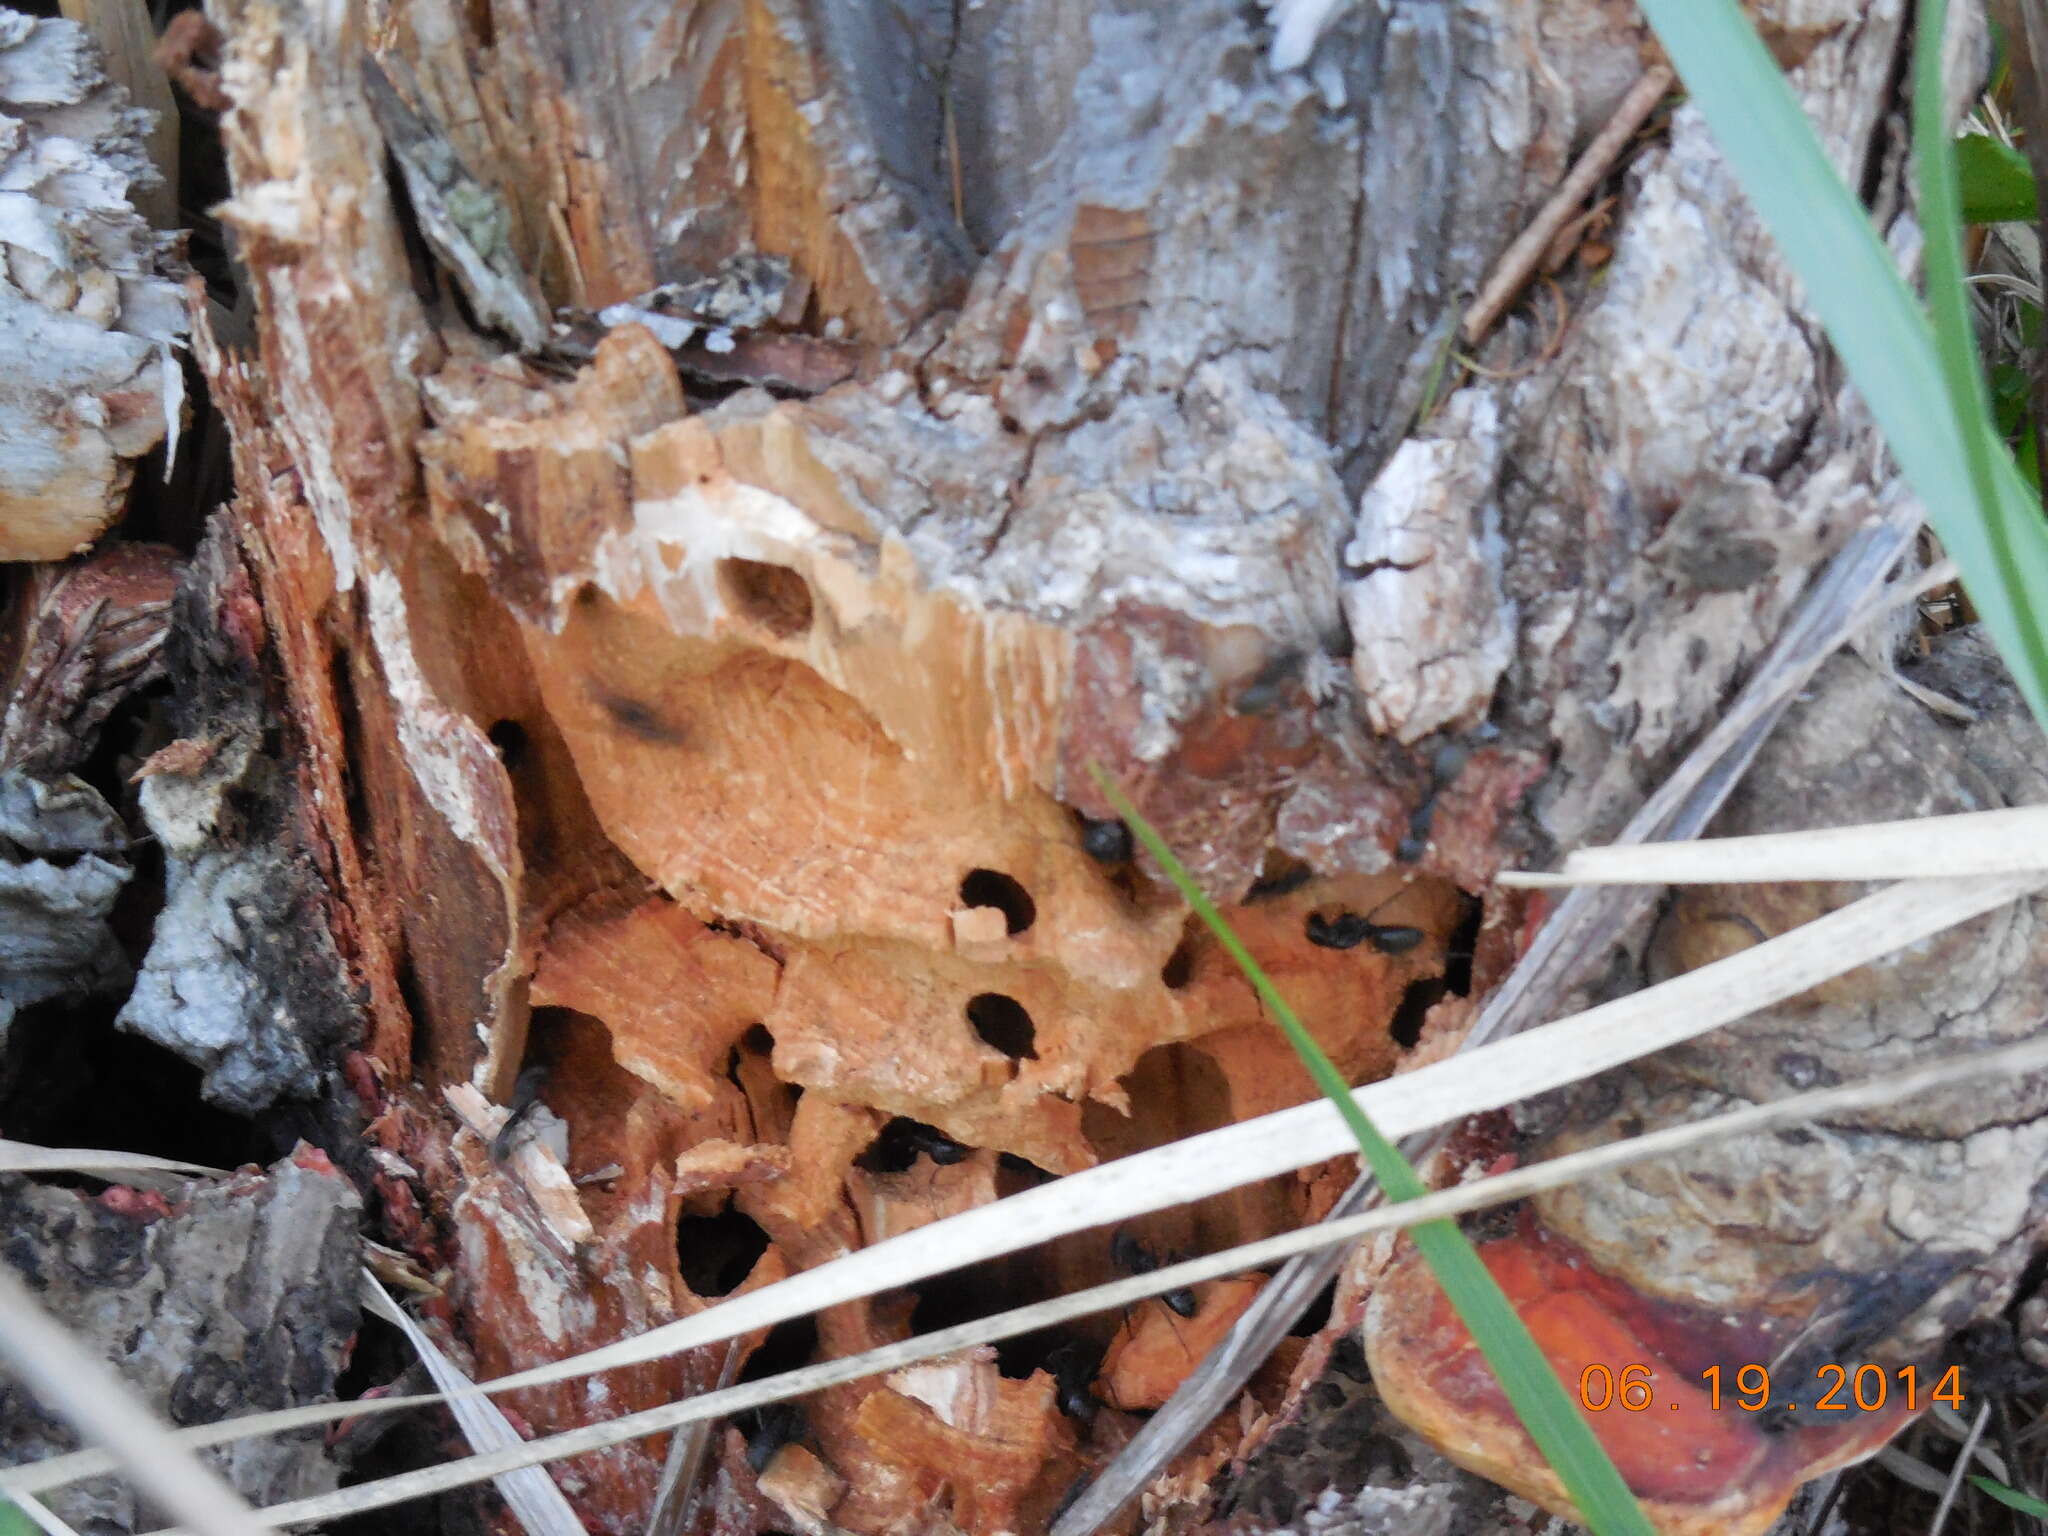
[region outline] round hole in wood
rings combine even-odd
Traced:
[[[729,556],[717,563],[717,580],[727,602],[740,617],[764,629],[777,639],[787,640],[807,632],[813,623],[814,613],[812,593],[804,577],[790,567]]]
[[[1026,889],[1011,876],[992,869],[978,868],[971,871],[960,883],[959,898],[964,907],[993,907],[1003,913],[1008,934],[1014,936],[1027,930],[1035,920],[1035,904]]]
[[[982,993],[970,999],[965,1010],[967,1019],[983,1041],[1012,1059],[1036,1059],[1034,1026],[1028,1012],[1012,998],[998,993]]]
[[[731,1207],[713,1216],[683,1216],[677,1223],[678,1270],[685,1284],[699,1297],[724,1296],[739,1287],[768,1247],[768,1235],[750,1218]]]

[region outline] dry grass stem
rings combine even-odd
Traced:
[[[144,1406],[118,1374],[47,1315],[12,1269],[0,1264],[0,1354],[10,1373],[48,1409],[60,1415],[84,1436],[109,1448],[122,1471],[149,1497],[207,1536],[254,1536],[266,1528],[249,1506]]]
[[[489,1399],[474,1392],[474,1383],[445,1356],[367,1271],[363,1277],[365,1305],[372,1313],[399,1328],[441,1392],[447,1394],[448,1406],[469,1444],[478,1452],[501,1450],[524,1443],[504,1415]],[[494,1480],[498,1492],[526,1531],[535,1536],[587,1536],[585,1528],[552,1478],[538,1467],[525,1467],[499,1474]]]
[[[1876,1107],[1964,1081],[2048,1069],[2048,1040],[2035,1040],[1860,1083],[1809,1093],[1569,1155],[1343,1220],[1318,1225],[868,1352],[492,1453],[259,1512],[272,1523],[325,1518],[375,1508],[688,1424],[702,1423],[778,1400],[1054,1325],[1194,1283],[1261,1267],[1310,1248],[1343,1245],[1373,1233],[1482,1209],[1714,1141]],[[261,1415],[182,1432],[193,1445],[319,1421],[313,1408]],[[107,1470],[88,1452],[8,1473],[4,1484],[12,1494],[16,1479],[44,1488]],[[446,1400],[441,1394],[375,1404],[331,1406],[326,1418],[375,1407],[423,1406]]]
[[[1501,885],[1528,888],[1612,884],[1677,884],[1879,880],[2001,875],[2048,870],[2048,806],[2028,806],[1890,822],[1759,835],[1585,849],[1571,853],[1558,873],[1507,871],[1498,878]]]

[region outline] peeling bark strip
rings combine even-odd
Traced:
[[[1567,274],[1574,320],[1547,362],[1511,315],[1473,376],[1415,426],[1453,327],[1497,255],[1640,72],[1642,37],[1609,5],[1359,4],[1295,72],[1271,71],[1268,28],[1229,4],[919,8],[877,25],[814,2],[336,6],[230,0],[218,9],[233,228],[258,302],[255,351],[199,346],[237,453],[233,537],[201,552],[224,621],[192,666],[225,679],[274,662],[296,730],[289,800],[320,889],[262,878],[331,944],[371,1007],[360,1067],[390,1234],[450,1276],[456,1319],[485,1376],[562,1357],[1064,1172],[1307,1097],[1245,984],[1111,823],[1081,768],[1103,763],[1183,854],[1354,1081],[1446,1049],[1511,961],[1523,907],[1486,889],[1495,870],[1617,828],[1773,638],[1819,560],[1901,496],[1859,406],[1838,392],[1785,276],[1690,113],[1627,165],[1605,272]],[[1053,1340],[848,1385],[723,1433],[702,1495],[717,1530],[1038,1530],[1249,1298],[1249,1281]],[[1712,1301],[1634,1251],[1644,1233],[1687,1232],[1680,1194],[1615,1180],[1540,1209],[1641,1303],[1738,1305],[1811,1325],[1802,1348],[1922,1354],[2004,1297],[2026,1251],[2023,1199],[1964,1239],[1930,1228],[1888,1245],[1833,1231],[1831,1312],[1797,1289],[1790,1206],[1721,1234]],[[1120,1242],[1096,1233],[747,1342],[755,1375],[1109,1275],[1121,1254],[1214,1246],[1315,1216],[1343,1184],[1336,1166],[1154,1218]],[[1801,3],[1796,83],[1843,170],[1896,201],[1885,136],[1900,0]],[[181,865],[163,938],[261,860],[176,839],[268,763],[226,682],[144,795]],[[2012,717],[1999,705],[1969,746],[1845,662],[1855,709],[1805,726],[1924,776],[1876,812],[2040,792],[1975,760]],[[1184,1505],[1285,1411],[1363,1304],[1348,1292],[1315,1345],[1293,1344],[1160,1491]],[[1757,1027],[1831,1072],[1864,1041],[1934,1033],[1885,974]],[[1749,1035],[1704,1044],[1575,1111],[1573,1135],[1609,1135],[1626,1094],[1755,1096],[1767,1091]],[[717,1381],[722,1354],[524,1394],[516,1408],[541,1430],[648,1405]],[[561,1477],[593,1531],[639,1530],[660,1471],[660,1445],[585,1457]],[[1890,1150],[1870,1208],[1935,1176],[1919,1161],[1993,1133],[1943,1108]],[[1822,1451],[1788,1453],[1770,1481],[1679,1490],[1729,1520],[1765,1521]],[[1948,958],[1969,984],[2040,969],[2032,912]],[[276,1039],[242,1031],[214,1091],[253,1101],[298,1070]],[[1451,1445],[1493,1410],[1387,1391],[1393,1406]],[[1792,762],[1739,814],[1780,825],[1811,803]],[[1678,965],[1728,924],[1678,907],[1657,954]],[[1739,1207],[1756,1171],[1724,1148],[1698,1156]],[[1774,1180],[1825,1179],[1816,1144],[1775,1148]],[[1889,1313],[1850,1304],[1907,1272],[1937,1277]],[[145,1021],[182,973],[166,950],[129,1007]],[[1459,1456],[1513,1482],[1523,1455]],[[530,302],[562,317],[537,349]]]

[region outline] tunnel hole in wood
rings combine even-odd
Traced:
[[[998,1199],[1052,1182],[1058,1176],[1016,1154],[1005,1152],[998,1157],[996,1186]]]
[[[1388,1026],[1391,1037],[1404,1048],[1411,1048],[1418,1044],[1428,1011],[1447,994],[1448,988],[1442,976],[1419,979],[1408,984]]]
[[[1024,886],[1011,876],[993,869],[976,868],[963,878],[959,888],[959,897],[963,906],[995,908],[1003,913],[1008,934],[1014,936],[1029,930],[1036,918],[1035,904]]]
[[[1026,1379],[1041,1369],[1054,1376],[1057,1390],[1063,1397],[1087,1387],[1097,1373],[1103,1351],[1103,1343],[1070,1326],[1058,1326],[996,1342],[998,1368],[1005,1378]]]
[[[1194,935],[1188,931],[1183,936],[1162,967],[1160,977],[1162,984],[1170,990],[1178,990],[1187,986],[1193,975],[1196,949]]]
[[[516,770],[526,757],[529,744],[526,730],[518,721],[502,718],[490,726],[487,732],[487,738],[498,753],[507,771]]]
[[[768,1235],[751,1218],[729,1206],[714,1216],[683,1216],[677,1223],[678,1270],[687,1287],[699,1297],[725,1296],[742,1284],[769,1245]]]
[[[1051,1299],[1059,1290],[1056,1277],[1042,1266],[1007,1256],[980,1262],[922,1281],[913,1288],[916,1300],[910,1321],[913,1335],[964,1324],[995,1313]],[[1020,1380],[1043,1366],[1050,1353],[1063,1339],[1076,1336],[1070,1327],[998,1342],[997,1358],[1001,1375]]]
[[[746,1441],[745,1459],[750,1469],[759,1476],[785,1445],[806,1439],[808,1432],[808,1421],[801,1404],[794,1401],[781,1401],[742,1411],[732,1420]],[[765,1530],[760,1536],[770,1536]]]
[[[1014,999],[1001,993],[982,993],[971,998],[965,1008],[966,1019],[984,1042],[1013,1060],[1036,1059],[1035,1028],[1028,1012]]]
[[[773,1326],[765,1340],[749,1357],[736,1379],[741,1382],[751,1382],[799,1369],[811,1363],[818,1347],[818,1328],[814,1317],[808,1316],[786,1320]]]
[[[1098,1156],[1106,1160],[1125,1156],[1229,1123],[1232,1118],[1229,1079],[1212,1055],[1192,1043],[1173,1041],[1150,1047],[1119,1080],[1132,1105],[1129,1116],[1091,1099],[1083,1105],[1082,1133]]]
[[[803,576],[786,566],[730,556],[717,562],[717,580],[724,598],[736,614],[782,641],[807,633],[815,619],[812,592]]]

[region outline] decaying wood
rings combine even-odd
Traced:
[[[1270,29],[1231,4],[926,8],[871,28],[811,0],[589,7],[223,0],[177,55],[220,118],[233,195],[220,207],[255,302],[251,348],[201,325],[195,348],[233,443],[236,495],[182,571],[162,663],[176,686],[135,758],[137,813],[166,854],[166,896],[121,1021],[201,1066],[210,1099],[245,1113],[315,1102],[338,1128],[359,1108],[382,1234],[439,1284],[479,1377],[565,1357],[1066,1172],[1308,1097],[1250,990],[1114,821],[1085,768],[1106,767],[1183,855],[1354,1082],[1449,1050],[1536,914],[1492,874],[1613,832],[1729,698],[1826,556],[1903,494],[1696,117],[1682,109],[1620,179],[1612,257],[1550,359],[1518,372],[1530,322],[1509,315],[1474,373],[1415,427],[1468,298],[1643,68],[1643,37],[1624,7],[1361,4],[1336,17],[1298,71],[1272,68]],[[1768,1230],[1741,1202],[1790,1189],[1832,1201],[1824,1137],[1618,1178],[1539,1202],[1517,1249],[1534,1300],[1556,1294],[1567,1241],[1598,1263],[1613,1308],[1726,1307],[1809,1352],[1920,1360],[2005,1299],[2028,1251],[2030,1177],[1966,1231],[1878,1222],[1998,1154],[2038,1167],[2032,1092],[1849,1129],[1884,1171],[1823,1235]],[[989,1349],[832,1390],[719,1435],[696,1504],[717,1532],[1041,1530],[1252,1300],[1255,1275],[1014,1350]],[[1445,1351],[1409,1264],[1379,1249],[1347,1277],[1318,1336],[1291,1344],[1152,1490],[1147,1518],[1214,1519],[1280,1529],[1333,1489],[1363,1529],[1439,1529],[1479,1494],[1366,1393],[1347,1335],[1364,1321],[1383,1398],[1458,1461],[1553,1501],[1489,1401],[1449,1401],[1415,1362]],[[1895,968],[1596,1087],[1529,1134],[1583,1140],[1950,1037],[2003,1038],[2038,1013],[2039,933],[2028,911],[1910,957],[1977,994],[1948,996]],[[2008,700],[1963,735],[1846,661],[1727,824],[1749,828],[2041,795]],[[1345,1182],[1330,1166],[741,1341],[746,1371],[853,1353],[959,1316],[1314,1219]],[[33,579],[5,651],[17,683],[0,742],[47,775],[148,675],[170,565],[142,550]],[[1792,80],[1851,183],[1895,192],[1887,139],[1901,0],[1803,0],[1765,18],[1803,38]],[[718,1349],[511,1398],[544,1431],[706,1390],[729,1366]],[[1740,1446],[1665,1499],[1668,1530],[1768,1515],[1833,1448],[1762,1464]],[[659,1440],[565,1463],[557,1477],[593,1532],[643,1528],[666,1448]],[[1843,896],[1688,897],[1653,948],[1676,966]],[[79,957],[100,955],[123,829],[104,811],[69,865]],[[1818,797],[1810,746],[1868,739],[1868,769]],[[1819,1242],[1840,1281],[1821,1319],[1797,1284]],[[1454,1155],[1514,1153],[1506,1122],[1469,1129]]]
[[[267,640],[246,570],[226,537],[210,538],[183,576],[166,658],[180,689],[164,714],[173,739],[136,768],[138,813],[165,857],[165,899],[118,1025],[181,1055],[206,1072],[202,1088],[208,1100],[247,1114],[284,1098],[313,1099],[338,1078],[336,1057],[358,1028],[354,1000],[337,955],[326,894],[308,846],[299,787],[266,740],[277,711],[261,675]]]
[[[57,560],[87,546],[120,515],[136,461],[176,428],[182,408],[182,376],[170,350],[186,330],[177,288],[163,276],[157,235],[129,203],[130,192],[161,180],[146,147],[150,121],[106,75],[100,56],[81,26],[8,11],[0,18],[0,253],[0,350],[13,361],[0,381],[0,559]]]
[[[123,701],[158,678],[177,564],[167,549],[130,544],[111,546],[70,567],[25,567],[15,583],[8,632],[0,641],[9,701],[0,724],[0,831],[7,852],[0,866],[0,904],[7,914],[0,943],[0,1042],[22,1008],[58,997],[118,993],[129,984],[132,972],[108,922],[131,873],[129,833],[111,804],[75,773],[96,750],[103,725]],[[0,1077],[14,1077],[11,1064],[0,1060]]]
[[[189,1184],[170,1196],[115,1186],[98,1195],[0,1177],[0,1214],[8,1234],[8,1258],[46,1306],[108,1358],[166,1421],[179,1426],[321,1399],[333,1393],[358,1323],[361,1256],[359,1196],[322,1153],[303,1147],[265,1172],[247,1171],[223,1181]],[[207,1451],[208,1459],[244,1497],[257,1504],[333,1489],[341,1472],[315,1430]],[[156,1528],[156,1513],[123,1484],[104,1478],[45,1495],[48,1506],[77,1529],[127,1533]],[[29,1395],[0,1380],[0,1440],[11,1463],[76,1449],[76,1435],[44,1413]]]
[[[177,207],[176,184],[179,150],[180,124],[169,80],[153,58],[156,41],[148,14],[140,7],[123,5],[110,0],[61,0],[61,14],[86,30],[102,54],[108,77],[135,105],[154,116],[144,132],[149,158],[157,177],[130,185],[127,196],[147,226],[160,231],[176,230],[184,224]]]

